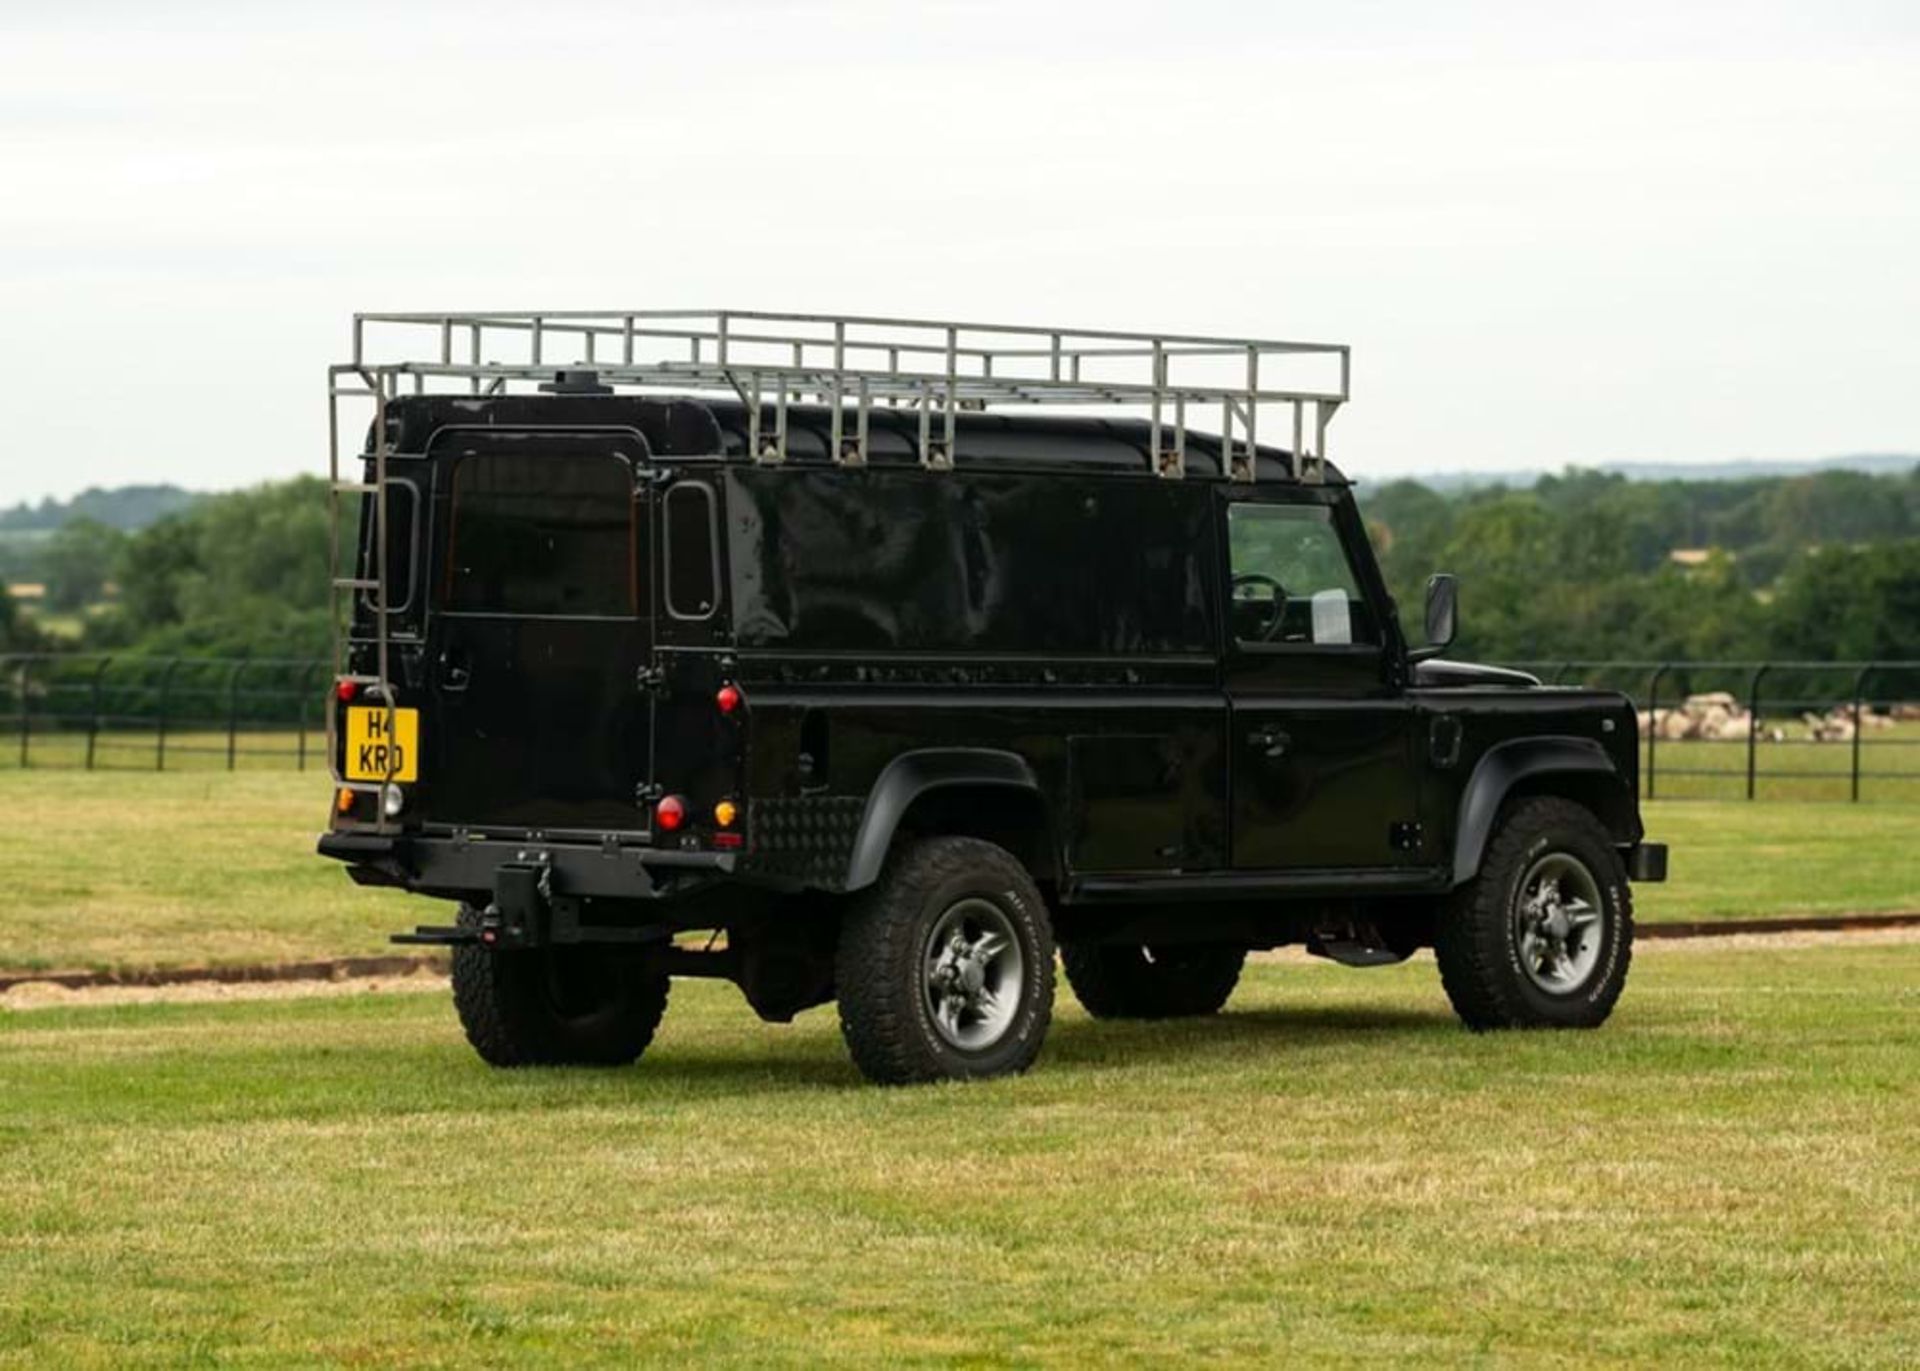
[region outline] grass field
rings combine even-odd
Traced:
[[[1039,1068],[1015,1081],[891,1091],[859,1087],[827,1010],[780,1030],[759,1025],[726,986],[679,984],[656,1049],[633,1070],[491,1073],[465,1048],[443,994],[0,1014],[0,1364],[462,1365],[710,1362],[737,1365],[1319,1363],[1910,1366],[1920,1357],[1916,1201],[1920,1180],[1920,942],[1814,947],[1648,946],[1613,1023],[1596,1034],[1470,1036],[1453,1025],[1429,960],[1366,973],[1290,960],[1255,965],[1225,1017],[1176,1025],[1092,1024],[1067,997]]]
[[[302,733],[277,726],[250,727],[242,725],[231,735],[220,727],[175,727],[162,736],[156,728],[122,728],[99,733],[92,742],[96,770],[118,774],[169,771],[267,770],[276,772],[299,771],[302,762],[313,774],[326,774],[325,733],[320,726]],[[89,740],[85,730],[34,730],[28,741],[29,770],[85,769]],[[0,772],[21,767],[19,735],[0,734]]]
[[[0,774],[0,801],[15,818],[3,849],[15,895],[0,911],[0,970],[265,962],[381,952],[389,931],[444,917],[444,911],[406,896],[351,887],[336,865],[313,856],[313,838],[324,821],[328,791],[324,776],[283,772],[153,774],[37,770]],[[1673,846],[1673,880],[1639,889],[1640,916],[1649,920],[1763,917],[1790,912],[1920,911],[1920,804],[1810,805],[1656,801],[1646,808],[1649,831]]]

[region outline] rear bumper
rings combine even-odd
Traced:
[[[1666,844],[1641,842],[1628,849],[1626,855],[1627,874],[1634,883],[1664,882],[1667,878],[1668,868],[1668,848]]]
[[[319,855],[347,863],[355,880],[364,884],[401,886],[412,890],[457,893],[492,892],[502,866],[533,864],[549,869],[553,891],[571,895],[661,899],[734,872],[737,854],[658,849],[610,844],[596,846],[491,839],[329,832],[318,838]]]

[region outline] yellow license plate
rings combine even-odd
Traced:
[[[412,782],[417,779],[418,711],[410,708],[350,707],[346,712],[344,774],[348,780]]]

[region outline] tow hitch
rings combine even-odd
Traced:
[[[550,867],[543,863],[504,863],[495,872],[494,899],[487,907],[477,925],[443,926],[418,926],[412,933],[394,934],[390,941],[404,945],[440,945],[451,946],[477,944],[492,948],[515,948],[536,946],[546,942],[552,904]]]

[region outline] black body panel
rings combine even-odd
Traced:
[[[1346,484],[1294,484],[1287,453],[1262,450],[1258,484],[1221,481],[1212,440],[1192,438],[1185,481],[1153,476],[1145,426],[962,415],[954,471],[918,469],[913,415],[876,413],[871,466],[848,470],[828,461],[824,412],[790,408],[789,461],[776,467],[747,461],[741,407],[608,396],[427,397],[395,401],[391,423],[427,461],[423,590],[399,638],[404,704],[420,706],[427,766],[402,834],[377,851],[359,845],[354,817],[337,820],[325,848],[368,880],[485,902],[502,863],[545,863],[556,896],[596,899],[601,922],[700,928],[766,918],[872,884],[900,833],[963,832],[999,843],[1023,861],[1072,927],[1096,932],[1105,918],[1201,939],[1266,928],[1277,941],[1356,901],[1425,901],[1472,876],[1501,803],[1543,788],[1592,806],[1639,872],[1664,872],[1664,854],[1641,842],[1634,717],[1625,698],[1462,664],[1412,661]],[[486,613],[463,607],[446,582],[458,533],[449,455],[493,451],[617,455],[630,469],[634,550],[627,614]],[[1252,506],[1306,510],[1300,528],[1340,555],[1275,575],[1242,571],[1231,511]],[[689,820],[671,834],[649,822],[661,796],[684,800]],[[1282,562],[1299,548],[1269,538]]]

